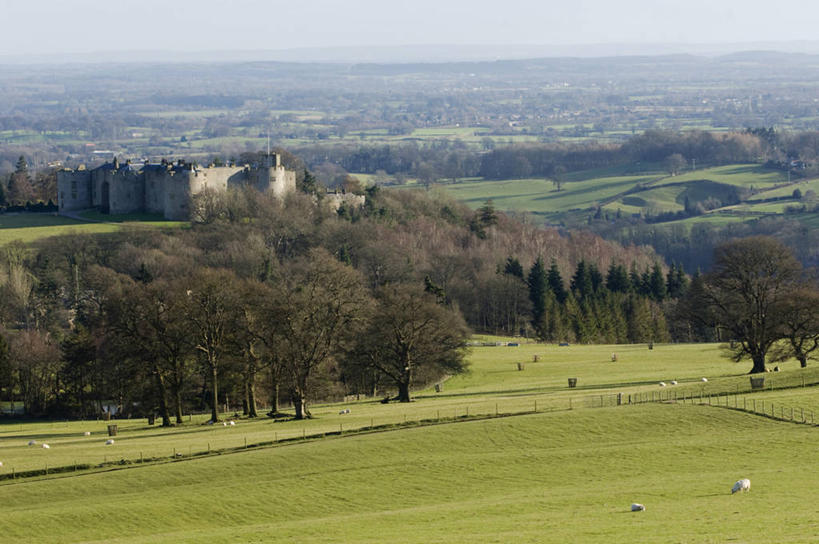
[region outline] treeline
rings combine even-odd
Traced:
[[[460,142],[437,142],[427,145],[411,143],[368,145],[305,146],[297,150],[310,168],[332,174],[318,176],[331,186],[338,175],[349,172],[386,175],[401,180],[411,176],[425,182],[481,176],[488,179],[510,179],[532,177],[559,178],[569,172],[626,165],[665,168],[674,173],[694,164],[700,167],[739,163],[763,162],[773,167],[794,168],[800,172],[813,169],[819,155],[819,132],[789,133],[779,132],[770,127],[726,133],[694,131],[648,130],[632,137],[621,144],[590,142],[573,144],[561,143],[513,144],[503,145],[489,137],[483,139],[482,150],[471,149]]]
[[[125,416],[157,413],[166,425],[191,410],[210,410],[216,419],[226,404],[255,416],[257,403],[270,405],[275,416],[283,403],[292,403],[296,417],[309,417],[309,402],[351,394],[384,395],[406,402],[412,389],[463,370],[463,350],[469,328],[492,333],[537,335],[567,341],[638,341],[667,339],[662,316],[668,297],[654,290],[662,270],[651,253],[635,248],[624,248],[587,233],[562,236],[556,231],[539,229],[496,213],[489,203],[476,213],[447,199],[409,191],[382,191],[372,188],[363,208],[334,210],[309,194],[293,194],[283,202],[249,189],[200,196],[195,203],[200,221],[187,230],[136,229],[96,236],[73,235],[45,240],[30,248],[11,243],[0,251],[0,400],[22,402],[28,414],[95,417],[111,403]],[[545,326],[532,290],[536,282],[507,267],[510,258],[521,268],[548,261],[561,278],[571,278],[559,314],[567,327],[560,333]],[[600,279],[597,270],[629,270],[628,285]],[[603,323],[629,314],[643,315],[645,320],[630,319],[626,333]]]
[[[13,172],[7,176],[0,176],[0,210],[41,212],[46,211],[56,211],[57,190],[56,171],[52,168],[32,174],[29,170],[29,166],[24,156],[20,156],[17,161]]]

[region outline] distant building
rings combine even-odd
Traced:
[[[296,190],[295,173],[282,167],[279,154],[271,154],[261,166],[211,166],[203,168],[185,161],[135,164],[129,162],[121,163],[116,159],[99,167],[88,170],[81,166],[75,170],[64,169],[57,174],[59,212],[77,211],[94,208],[108,214],[141,213],[161,213],[167,220],[189,220],[191,197],[207,189],[223,191],[232,186],[251,185],[262,191],[268,191],[279,197]]]

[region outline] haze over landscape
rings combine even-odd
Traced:
[[[602,56],[626,54],[697,53],[713,54],[752,49],[772,49],[797,52],[819,52],[814,25],[819,17],[819,6],[807,0],[786,0],[773,5],[757,0],[655,2],[647,0],[581,0],[577,2],[512,0],[500,5],[494,2],[466,0],[400,2],[315,0],[303,3],[238,0],[227,5],[214,0],[194,1],[127,0],[112,2],[77,0],[56,3],[40,0],[25,2],[11,0],[2,3],[6,20],[13,21],[0,36],[0,54],[6,62],[26,57],[52,59],[69,58],[86,61],[115,60],[173,60],[209,60],[202,52],[219,52],[212,60],[229,59],[309,61],[398,61],[512,58],[550,56]],[[424,46],[407,53],[406,46]]]
[[[808,0],[436,1],[0,0],[0,416],[0,538],[3,544],[264,542],[406,544],[678,542],[811,543],[816,541],[819,432],[819,44],[819,5]]]

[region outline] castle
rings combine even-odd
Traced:
[[[66,212],[97,208],[104,213],[113,214],[136,213],[160,213],[168,220],[186,220],[190,218],[191,197],[207,189],[222,191],[234,186],[249,185],[280,197],[296,190],[295,172],[283,168],[280,155],[271,153],[261,165],[247,166],[209,166],[203,168],[185,161],[135,164],[129,162],[121,163],[117,160],[89,170],[81,166],[75,170],[66,169],[58,172],[57,176],[59,212]]]

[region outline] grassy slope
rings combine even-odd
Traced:
[[[158,227],[176,227],[186,225],[184,222],[158,220],[155,216],[147,216],[135,214],[123,216],[106,216],[98,217],[89,212],[89,219],[100,220],[106,219],[111,222],[105,223],[93,222],[89,223],[51,214],[36,214],[0,215],[0,246],[17,240],[28,243],[47,237],[75,233],[106,233],[118,230],[128,222],[138,221],[140,225],[146,225]]]
[[[811,542],[819,528],[812,499],[819,473],[787,460],[812,458],[817,445],[815,430],[717,408],[674,405],[652,405],[614,409],[586,410],[436,426],[302,444],[179,463],[0,486],[5,542],[277,542],[508,542],[682,542]],[[741,476],[752,479],[752,493],[731,496],[730,485]],[[626,511],[632,501],[645,503],[648,511],[634,515]]]
[[[568,174],[560,192],[556,190],[551,180],[537,179],[494,181],[475,181],[444,185],[445,189],[455,198],[475,208],[491,198],[498,208],[505,211],[526,211],[545,216],[551,220],[558,220],[575,211],[592,209],[600,205],[610,212],[619,211],[626,214],[651,213],[683,210],[686,197],[693,203],[712,197],[725,201],[730,198],[736,188],[758,190],[751,203],[740,208],[728,207],[729,216],[720,218],[707,215],[687,219],[688,224],[702,221],[720,223],[747,219],[747,213],[781,213],[787,203],[752,203],[761,199],[791,194],[797,185],[803,192],[814,187],[810,181],[787,187],[776,187],[787,181],[782,171],[767,169],[758,165],[739,164],[716,167],[670,176],[654,167],[641,174],[630,173],[621,168],[589,170]]]
[[[251,443],[307,433],[324,432],[386,422],[463,415],[466,406],[492,413],[496,401],[503,411],[530,409],[534,400],[550,412],[482,421],[469,421],[324,439],[172,463],[0,483],[4,542],[212,542],[258,541],[341,542],[515,542],[610,542],[614,534],[618,541],[656,542],[659,535],[674,542],[811,542],[818,529],[812,499],[819,474],[787,459],[810,459],[818,444],[815,429],[708,406],[656,404],[597,409],[577,400],[615,392],[660,392],[656,379],[679,379],[678,391],[733,391],[736,383],[747,385],[746,366],[720,360],[718,346],[578,346],[562,347],[526,344],[518,347],[475,347],[471,355],[472,373],[446,381],[444,393],[420,392],[413,405],[352,403],[352,414],[338,415],[339,405],[316,407],[317,419],[304,424],[240,421],[236,427],[188,425],[173,429],[148,428],[143,421],[117,421],[123,431],[114,446],[104,447],[104,422],[6,424],[0,427],[0,455],[6,472],[13,465],[69,464],[78,457],[132,458],[139,452],[169,456],[174,448],[185,455],[191,450],[241,446],[245,438]],[[819,387],[758,393],[749,396],[804,407],[819,406]],[[819,368],[802,371],[792,361],[767,379],[796,385],[803,374],[815,383]],[[752,493],[731,497],[730,485],[740,477],[752,478]],[[51,450],[24,446],[30,436],[50,441]],[[626,511],[633,500],[647,504],[647,513],[631,514]],[[567,375],[580,378],[580,391],[564,387]],[[702,374],[712,378],[707,384],[696,383]],[[526,362],[524,371],[516,371],[516,362]],[[93,430],[94,436],[82,437],[83,429]],[[568,397],[574,397],[573,410],[568,410]],[[776,523],[777,532],[763,530]]]
[[[119,432],[114,446],[105,446],[107,423],[103,421],[14,424],[0,424],[0,473],[86,464],[97,464],[124,458],[132,461],[155,457],[170,458],[176,452],[186,456],[219,449],[244,447],[245,441],[250,445],[312,435],[424,420],[451,419],[468,415],[541,411],[575,409],[614,403],[615,395],[649,395],[660,392],[659,381],[679,380],[677,391],[690,394],[734,392],[748,390],[747,364],[733,364],[721,359],[717,345],[656,345],[654,351],[643,346],[579,346],[561,347],[538,344],[525,344],[518,347],[473,347],[471,372],[445,381],[443,392],[418,391],[413,405],[382,404],[375,400],[364,400],[341,405],[351,409],[351,414],[339,414],[340,405],[321,405],[312,407],[315,418],[305,422],[274,422],[266,417],[255,421],[241,420],[236,427],[205,426],[206,416],[199,416],[183,426],[169,429],[149,427],[144,419],[117,421]],[[819,383],[819,367],[801,371],[795,361],[780,365],[784,371],[770,378],[777,387],[799,385],[803,375],[809,383]],[[31,439],[50,444],[50,450],[26,446]],[[567,387],[568,377],[578,377],[578,387],[572,390]],[[517,371],[517,362],[525,363],[525,371]],[[711,379],[706,385],[699,381],[702,375]],[[619,357],[616,363],[610,362],[613,351]],[[89,438],[82,435],[85,431],[93,433]]]

